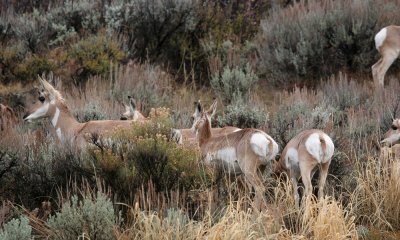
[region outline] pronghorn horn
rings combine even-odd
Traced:
[[[47,92],[49,93],[51,100],[57,99],[57,98],[61,99],[62,98],[60,93],[49,83],[43,78],[42,77],[38,75],[39,80],[42,85]]]

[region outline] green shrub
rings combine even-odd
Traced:
[[[329,0],[328,2],[314,1],[301,1],[292,7],[277,10],[264,20],[261,25],[262,29],[256,41],[261,58],[260,70],[268,75],[271,82],[282,84],[290,82],[307,82],[313,85],[313,79],[317,79],[321,76],[334,73],[341,69],[352,69],[364,72],[370,72],[370,67],[376,60],[377,51],[374,46],[374,35],[383,27],[393,23],[394,19],[400,20],[398,15],[399,9],[399,1],[385,1],[385,3],[374,1],[357,1],[353,0],[337,1]]]
[[[265,125],[268,120],[268,114],[264,113],[264,111],[248,104],[246,104],[242,101],[236,101],[236,102],[226,107],[225,111],[223,116],[218,116],[217,121],[218,126],[233,126],[241,128],[259,128]]]
[[[69,59],[80,65],[80,69],[77,76],[81,81],[86,80],[89,76],[93,75],[102,74],[109,72],[110,68],[110,62],[119,63],[123,60],[125,56],[118,43],[111,37],[107,37],[101,34],[99,34],[82,40],[77,43],[72,45],[69,50]]]
[[[218,96],[222,97],[223,101],[227,103],[231,103],[237,100],[247,97],[250,91],[255,84],[258,80],[258,78],[251,68],[250,65],[246,65],[246,69],[242,69],[238,67],[232,68],[226,66],[220,76],[219,73],[213,77],[210,82],[211,86]]]
[[[190,189],[210,180],[208,171],[197,164],[198,154],[197,150],[185,145],[178,145],[176,142],[169,139],[171,131],[171,121],[163,116],[151,116],[152,121],[144,123],[136,123],[131,131],[118,132],[111,141],[103,141],[95,148],[90,149],[95,164],[98,168],[98,172],[106,179],[106,182],[112,182],[114,191],[121,191],[121,194],[128,189],[133,191],[136,188],[142,185],[146,185],[150,180],[154,185],[156,191],[161,191],[175,189]]]
[[[107,240],[116,238],[113,231],[114,230],[114,226],[118,224],[116,218],[112,202],[105,195],[100,192],[98,192],[96,197],[94,198],[87,196],[81,201],[78,200],[78,197],[74,196],[62,206],[61,211],[50,217],[47,222],[47,226],[54,232],[52,239],[77,239],[83,236],[93,239],[102,239]]]
[[[13,219],[5,224],[4,225],[0,231],[0,239],[5,240],[28,240],[33,239],[32,234],[32,228],[29,224],[29,221],[27,217],[23,216],[22,216],[18,219]]]
[[[86,104],[85,104],[84,108],[73,112],[76,119],[80,122],[86,122],[94,120],[103,120],[108,119],[98,102],[93,102],[93,101]]]

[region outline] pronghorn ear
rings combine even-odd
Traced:
[[[129,100],[129,106],[132,113],[134,113],[136,110],[136,101],[134,97],[130,96],[128,96]]]
[[[196,103],[195,101],[195,107],[196,107],[195,111],[199,112],[197,113],[202,113],[203,109],[200,101],[199,99]]]
[[[207,112],[210,116],[211,118],[215,115],[217,107],[217,100],[215,97],[214,100],[212,104]]]

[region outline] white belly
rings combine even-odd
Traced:
[[[223,167],[226,171],[237,173],[241,173],[240,166],[239,167],[236,151],[236,149],[232,147],[227,147],[214,152],[207,153],[206,158],[206,160],[207,164],[216,165],[219,167]]]

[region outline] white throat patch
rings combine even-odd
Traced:
[[[25,120],[33,120],[41,118],[45,116],[48,111],[50,104],[51,103],[46,103],[44,104],[34,112],[28,116]]]
[[[56,110],[54,115],[51,121],[53,126],[56,127],[60,114],[60,111],[58,107],[56,107]]]

